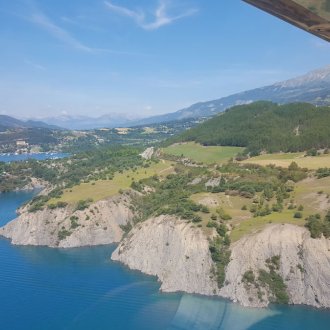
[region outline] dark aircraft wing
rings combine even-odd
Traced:
[[[325,40],[330,41],[330,0],[258,0],[242,0],[253,5],[275,16],[309,32]]]

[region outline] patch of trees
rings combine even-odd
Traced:
[[[168,175],[165,180],[161,180],[156,176],[141,180],[138,182],[132,183],[132,187],[140,191],[146,186],[152,188],[153,192],[140,197],[136,197],[135,202],[139,215],[135,221],[142,221],[151,216],[156,216],[164,214],[175,215],[183,219],[198,223],[202,220],[198,213],[210,213],[207,207],[194,202],[189,198],[192,194],[206,190],[204,184],[193,185],[189,185],[192,179],[206,170],[201,168],[185,169],[184,166],[177,166],[176,169],[177,173]]]
[[[213,272],[216,278],[217,284],[219,288],[223,287],[225,283],[225,270],[230,260],[231,253],[229,248],[231,241],[229,236],[227,232],[227,227],[222,220],[227,220],[229,220],[229,218],[225,216],[225,219],[223,219],[224,211],[220,209],[218,213],[221,220],[218,224],[216,221],[211,221],[208,223],[208,227],[213,227],[216,229],[218,236],[213,239],[209,244],[209,250],[211,254],[211,257],[214,263],[214,267]]]
[[[76,206],[76,210],[84,210],[90,206],[90,205],[93,201],[94,200],[90,198],[86,200],[79,200]]]
[[[139,211],[141,221],[151,216],[156,216],[166,214],[175,215],[183,219],[190,220],[194,222],[200,222],[201,219],[196,212],[203,212],[208,213],[209,211],[206,207],[195,203],[189,198],[192,193],[197,191],[194,189],[187,189],[187,185],[191,180],[188,175],[181,175],[169,175],[165,181],[159,181],[155,178],[152,186],[155,190],[155,192],[144,196],[136,201]]]
[[[222,173],[220,181],[218,185],[208,189],[214,193],[223,192],[228,195],[239,195],[245,198],[254,198],[258,192],[261,197],[252,206],[250,210],[256,216],[264,216],[269,214],[273,211],[278,212],[283,210],[283,201],[290,197],[290,193],[293,189],[293,185],[290,181],[296,182],[307,177],[307,170],[298,167],[295,163],[290,165],[288,169],[271,166],[264,167],[257,165],[251,165],[249,164],[243,165],[235,163],[228,163],[228,164],[218,168],[218,172]],[[276,204],[270,205],[266,203],[276,197]]]
[[[68,204],[67,202],[59,201],[56,203],[52,203],[48,205],[48,208],[51,209],[61,208],[65,208]]]
[[[209,250],[211,254],[211,257],[214,263],[214,268],[213,272],[216,277],[217,284],[219,288],[223,287],[225,283],[225,270],[230,261],[230,259],[231,253],[229,248],[230,242],[229,240],[224,238],[220,236],[218,236],[210,243]]]
[[[194,141],[206,145],[214,145],[246,147],[246,155],[248,152],[252,156],[257,155],[262,151],[266,151],[271,153],[280,151],[287,152],[291,152],[311,150],[326,148],[330,146],[330,107],[317,107],[313,105],[305,103],[297,103],[282,105],[278,105],[271,102],[260,101],[246,105],[236,106],[217,116],[183,133],[178,137],[171,139],[169,143],[184,141]]]
[[[264,291],[263,293],[262,288],[267,289],[271,295],[270,300],[272,303],[287,304],[289,303],[289,297],[286,291],[287,287],[279,273],[280,265],[280,255],[276,255],[266,260],[266,266],[269,270],[263,269],[258,269],[258,277],[254,274],[253,270],[249,269],[243,274],[242,281],[245,285],[245,289],[249,290],[252,286],[257,289],[257,294],[260,301],[263,301]]]
[[[306,218],[306,228],[308,228],[310,232],[312,238],[320,238],[323,234],[325,238],[329,238],[330,236],[330,209],[322,220],[322,218],[320,214],[311,215]]]
[[[123,172],[124,170],[133,169],[143,165],[144,161],[139,155],[140,149],[129,147],[112,147],[110,148],[96,149],[74,155],[67,159],[39,161],[33,160],[25,162],[5,164],[5,170],[10,173],[12,177],[16,177],[21,186],[27,180],[26,177],[36,177],[47,181],[51,183],[56,187],[46,196],[38,196],[34,198],[30,204],[29,212],[34,212],[43,209],[50,199],[60,199],[64,189],[70,188],[83,182],[112,179],[116,172]],[[78,201],[77,209],[81,210],[86,209],[91,202],[90,200]],[[65,207],[60,203],[55,202],[50,205],[50,208]],[[8,183],[3,186],[9,186]]]
[[[316,172],[316,174],[319,179],[330,176],[330,168],[319,168]]]
[[[289,297],[286,291],[287,286],[285,284],[283,279],[278,272],[280,266],[279,261],[280,263],[280,256],[274,256],[266,260],[266,266],[268,267],[269,271],[262,269],[259,270],[259,275],[258,280],[261,286],[267,287],[272,294],[271,302],[281,304],[289,304]]]

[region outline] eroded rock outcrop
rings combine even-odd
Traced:
[[[269,284],[261,282],[260,275],[262,271],[269,273],[272,266],[287,298],[288,303],[330,308],[330,239],[312,239],[307,229],[289,224],[281,225],[270,225],[258,232],[244,237],[231,245],[231,259],[226,269],[225,286],[219,290],[213,272],[214,267],[209,250],[209,242],[203,231],[190,223],[169,215],[163,215],[137,224],[121,242],[112,255],[112,260],[120,261],[132,269],[139,270],[147,274],[157,276],[161,283],[161,290],[165,292],[181,291],[206,295],[218,295],[250,307],[264,307],[277,298]],[[131,209],[131,199],[127,194],[96,202],[84,210],[78,211],[69,206],[52,210],[46,209],[33,213],[25,211],[16,219],[0,229],[0,234],[12,240],[12,244],[29,245],[44,245],[64,248],[115,243],[120,241],[124,235],[121,226],[131,222],[134,215]]]
[[[260,232],[242,238],[232,246],[231,261],[226,270],[226,286],[220,290],[220,295],[231,299],[245,306],[260,307],[266,306],[275,298],[269,287],[263,287],[258,279],[260,270],[269,271],[269,259],[276,257],[278,266],[277,273],[282,279],[286,287],[285,291],[288,296],[288,302],[294,304],[304,304],[319,307],[330,307],[330,240],[324,238],[312,239],[308,231],[304,228],[288,224],[283,225],[270,225]],[[247,271],[256,278],[248,283],[244,278]]]
[[[158,216],[160,217],[150,219],[137,225],[121,243],[112,255],[112,260],[116,260],[126,264],[129,268],[139,270],[147,274],[157,276],[162,283],[161,290],[166,292],[185,291],[183,292],[211,295],[215,294],[218,290],[215,282],[211,277],[212,269],[213,265],[209,251],[209,243],[201,230],[192,226],[191,224],[172,216]]]
[[[194,227],[190,224],[171,216],[161,216],[137,225],[122,242],[112,255],[112,259],[122,262],[132,269],[139,270],[147,274],[156,275],[162,284],[160,289],[167,292],[182,291],[210,295],[217,295],[228,298],[245,306],[254,307],[264,307],[277,298],[271,288],[265,283],[261,283],[259,279],[260,271],[270,272],[270,267],[274,268],[288,303],[309,305],[317,307],[330,307],[330,240],[324,238],[318,239],[312,239],[308,231],[304,228],[292,225],[271,225],[259,232],[242,238],[232,246],[231,260],[226,269],[226,275],[225,286],[219,291],[212,275],[212,269],[213,265],[209,251],[209,243],[201,230]],[[247,272],[254,275],[252,280],[248,283],[244,278]],[[271,259],[276,261],[276,265],[270,265]]]
[[[155,151],[154,147],[149,147],[140,154],[141,157],[147,160],[149,160],[154,156],[155,152]]]
[[[47,208],[43,210],[32,213],[25,210],[18,218],[10,222],[0,229],[0,235],[11,239],[12,243],[18,245],[43,245],[53,247],[60,247],[64,248],[97,245],[108,244],[120,241],[123,235],[122,225],[128,224],[133,218],[133,214],[130,208],[131,202],[129,196],[122,195],[105,200],[102,200],[92,204],[84,210],[75,210],[73,205],[62,208],[58,208],[51,210]]]

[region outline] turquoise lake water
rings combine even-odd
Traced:
[[[69,156],[69,154],[65,153],[34,153],[30,154],[4,154],[0,154],[0,161],[4,162],[21,161],[27,160],[29,159],[44,160],[49,159],[64,158]]]
[[[330,330],[330,311],[320,310],[304,307],[274,307],[267,309],[246,309],[222,299],[215,299],[185,294],[163,294],[159,292],[159,284],[155,278],[130,270],[118,263],[111,262],[110,257],[115,245],[88,248],[68,249],[52,249],[44,247],[23,247],[11,245],[8,240],[0,238],[0,330],[19,330],[24,329],[39,330],[62,330],[135,329],[206,330],[211,329],[234,330],[308,330],[312,329],[323,330]],[[32,192],[10,193],[0,194],[0,227],[15,217],[15,209],[32,197]]]

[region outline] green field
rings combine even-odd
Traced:
[[[158,163],[154,164],[148,168],[139,168],[134,172],[131,170],[120,173],[116,173],[112,180],[101,180],[93,182],[80,184],[64,191],[64,193],[60,199],[53,199],[49,201],[49,204],[61,201],[69,203],[76,203],[80,200],[84,200],[91,198],[96,201],[111,197],[119,193],[120,189],[124,190],[129,188],[133,180],[138,181],[138,180],[150,177],[154,175],[165,176],[172,172],[173,168],[171,162],[165,161],[161,161]]]
[[[266,154],[255,157],[250,158],[246,160],[242,161],[242,163],[249,163],[258,164],[263,166],[273,164],[277,166],[286,167],[290,165],[292,161],[296,162],[300,167],[311,169],[317,169],[323,167],[330,167],[330,156],[329,154],[312,157],[305,157],[303,153],[276,153],[272,154]]]
[[[245,148],[235,147],[211,146],[203,146],[199,144],[191,142],[187,143],[181,143],[175,144],[163,149],[164,153],[176,156],[183,156],[192,160],[198,162],[209,164],[217,163],[218,164],[226,162],[231,158],[236,156],[240,152]]]
[[[242,221],[237,225],[235,227],[232,231],[230,236],[232,241],[234,242],[246,235],[263,229],[266,225],[271,224],[284,224],[286,223],[303,226],[306,220],[298,219],[293,218],[294,212],[295,211],[291,210],[285,210],[280,213],[275,212],[271,214],[264,217],[253,217],[249,219]]]

